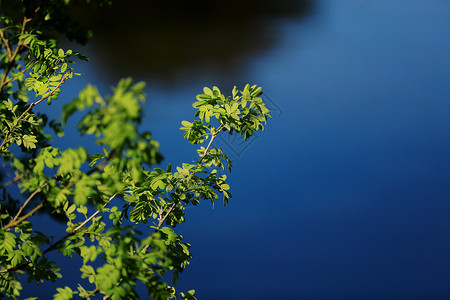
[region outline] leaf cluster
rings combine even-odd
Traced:
[[[196,96],[197,101],[193,103],[193,107],[197,109],[196,116],[200,119],[193,122],[183,121],[180,129],[185,131],[184,137],[194,144],[202,143],[209,135],[222,130],[227,131],[231,134],[237,132],[244,136],[244,141],[252,136],[255,131],[260,130],[264,130],[264,125],[270,116],[270,112],[261,98],[262,88],[255,85],[251,86],[247,84],[242,91],[238,91],[237,87],[233,88],[231,96],[225,97],[221,92],[219,88],[215,86],[211,89],[206,87],[204,89],[204,93]],[[217,130],[211,127],[211,118],[217,119],[219,126]]]
[[[231,171],[232,162],[221,149],[212,146],[216,137],[224,132],[242,134],[246,140],[257,130],[263,130],[270,113],[260,96],[261,87],[246,85],[241,92],[235,87],[227,97],[216,87],[203,89],[193,106],[196,110],[194,121],[182,121],[184,136],[191,144],[201,144],[197,150],[198,159],[173,167],[169,163],[166,168],[154,167],[163,161],[158,142],[153,139],[150,131],[141,131],[145,83],[134,83],[130,78],[122,79],[109,96],[102,96],[94,85],[87,85],[76,98],[64,105],[60,123],[39,112],[39,104],[45,100],[49,105],[61,97],[64,83],[79,74],[74,69],[75,59],[88,60],[83,55],[73,50],[59,48],[57,40],[47,36],[52,29],[83,42],[89,34],[66,19],[70,1],[22,1],[14,14],[5,13],[0,16],[0,72],[0,131],[0,159],[5,168],[0,173],[0,296],[18,299],[23,286],[21,281],[24,277],[31,283],[55,281],[63,285],[55,291],[54,299],[93,298],[99,295],[114,299],[134,299],[139,297],[136,291],[137,283],[144,284],[151,299],[195,299],[195,291],[177,292],[173,286],[192,258],[189,244],[172,229],[186,220],[185,207],[198,205],[203,201],[214,203],[221,198],[225,206],[231,197],[230,188],[224,171]],[[76,114],[78,120],[77,129],[81,136],[90,135],[97,141],[94,147],[80,146],[76,148],[59,149],[52,145],[53,136],[46,132],[49,126],[60,138]],[[80,282],[75,285],[62,282],[61,268],[54,260],[55,254],[79,260]],[[39,223],[32,217],[43,210],[63,221],[65,230],[52,237],[39,232]]]

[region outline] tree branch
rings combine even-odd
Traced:
[[[19,210],[15,217],[6,225],[1,230],[5,230],[16,226],[34,214],[29,214],[17,220],[20,215],[24,209],[32,199],[35,196],[42,191],[43,188],[49,184],[45,183],[41,188],[39,188],[32,193],[22,205]],[[113,156],[115,152],[111,152],[111,158],[109,157],[104,160],[99,164],[87,172],[85,174],[89,175],[96,171],[100,170]],[[23,172],[22,174],[2,185],[5,187],[15,182],[18,182],[23,176]],[[70,183],[63,188],[68,189],[73,187],[79,179]],[[33,212],[37,207],[36,211],[43,207],[43,205],[41,206],[44,202],[40,202],[42,203],[36,207],[31,211]],[[105,205],[111,201],[115,197],[116,194],[113,195],[115,196],[111,198],[109,200]],[[96,214],[100,213],[97,210]]]
[[[10,47],[8,39],[5,38],[4,33],[5,28],[4,28],[0,30],[0,36],[2,40],[5,45],[8,55],[8,60],[11,60],[12,56],[12,52]]]
[[[42,191],[42,188],[43,188],[48,184],[44,184],[43,187],[36,190],[30,195],[24,203],[19,209],[19,210],[16,215],[13,219],[12,222],[15,222],[22,212],[27,205],[32,199],[33,197]]]
[[[164,223],[167,219],[170,214],[172,213],[176,206],[179,202],[179,200],[174,201],[171,206],[165,215],[161,218],[159,218],[159,221],[157,226],[155,230],[155,232],[159,231]],[[213,133],[209,142],[203,154],[198,162],[200,164],[206,156],[208,151],[210,148],[216,136],[220,133],[221,129],[220,128],[217,132]],[[194,173],[190,173],[190,174],[187,181],[189,182],[192,177]],[[146,251],[149,247],[148,243],[143,249],[142,251]]]
[[[39,104],[39,103],[53,95],[56,90],[63,84],[68,77],[70,75],[66,74],[62,77],[62,78],[58,85],[49,93],[45,96],[43,97],[39,100],[30,104],[28,107],[15,122],[17,124],[33,107]]]
[[[53,94],[65,81],[68,77],[70,75],[66,74],[62,77],[62,78],[58,85],[49,93],[45,96],[44,96],[39,100],[30,104],[26,110],[21,114],[17,120],[15,120],[15,124],[14,125],[18,124],[21,119],[35,106],[44,100],[53,95]],[[6,135],[0,146],[0,150],[2,149],[4,145],[8,142],[9,134],[9,132],[7,136]],[[0,91],[1,93],[1,89]]]
[[[179,200],[175,200],[177,201],[174,201],[169,209],[166,213],[162,218],[160,216],[158,219],[159,221],[157,226],[155,230],[155,232],[159,231],[164,223],[167,219],[170,214],[172,213],[176,206],[179,202]],[[201,159],[197,162],[200,164],[206,156],[208,151],[217,135],[220,133],[221,129],[219,129],[219,130],[211,135],[211,138],[204,152],[200,158]],[[147,249],[151,246],[147,244],[148,245],[145,245],[142,251],[147,251]],[[188,183],[191,179],[194,173],[190,173],[189,177],[188,177],[187,181]]]
[[[4,84],[5,85],[12,81],[13,80],[15,79],[12,77],[11,77],[5,81]],[[30,70],[26,68],[18,72],[18,74],[20,73],[24,73],[28,70]]]
[[[68,237],[74,234],[82,228],[98,214],[100,213],[100,210],[98,210],[82,223],[74,229],[72,230],[61,238],[56,242],[51,245],[45,250],[43,251],[43,255],[55,249],[59,243],[66,239]],[[2,273],[6,273],[11,272],[25,268],[31,261],[27,260],[27,261],[19,265],[1,270],[0,269],[0,274]],[[44,204],[42,201],[32,212],[28,213],[32,213],[30,216],[36,212],[34,210],[38,211],[37,207],[41,208]],[[112,199],[118,194],[115,194],[109,198],[108,202],[105,203],[103,207],[104,207],[112,201]],[[29,214],[19,219],[19,221],[27,216]]]
[[[8,60],[9,60],[2,77],[0,84],[0,93],[1,93],[6,83],[5,82],[8,75],[15,62],[15,60],[18,54],[20,49],[23,45],[23,40],[19,40],[18,44],[13,54],[11,55],[10,56],[11,49],[9,49],[8,57],[9,55]],[[25,31],[25,28],[27,24],[27,23],[32,20],[25,17],[22,24],[21,33],[22,35]]]
[[[82,228],[97,215],[102,211],[98,210],[94,213],[77,227],[73,229],[61,238],[56,242],[51,245],[45,250],[44,249],[43,254],[45,254],[55,249],[58,244],[67,238],[73,235]],[[108,204],[114,199],[117,194],[113,194],[109,199],[103,206],[104,208]]]
[[[179,200],[175,201],[167,212],[161,220],[160,218],[156,231],[160,229],[170,214],[174,210],[176,206],[179,202]],[[211,135],[211,138],[203,154],[198,162],[198,164],[200,164],[206,156],[208,151],[210,148],[216,136],[219,134],[220,130]],[[189,176],[187,182],[189,182],[194,174],[192,171]]]
[[[83,298],[82,299],[82,300],[89,299],[93,296],[100,292],[99,288],[97,286],[96,289],[90,292],[87,297]]]
[[[20,181],[24,175],[24,173],[21,174],[6,182],[1,186],[4,188],[8,186],[14,184],[12,183],[16,183],[20,182]]]
[[[0,150],[1,150],[8,140],[9,136],[9,133],[3,140],[0,146]]]
[[[17,220],[13,221],[13,220],[9,222],[6,226],[2,227],[2,230],[5,230],[16,226],[32,216],[39,210],[43,207],[44,207],[45,203],[43,202],[42,202],[35,207],[28,213],[22,217]]]

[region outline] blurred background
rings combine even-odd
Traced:
[[[192,246],[193,260],[181,277],[177,291],[195,289],[198,299],[450,299],[450,2],[445,0],[399,0],[175,1],[115,1],[112,7],[100,12],[80,10],[85,23],[93,28],[94,35],[88,46],[69,45],[92,59],[87,63],[80,63],[74,68],[86,74],[65,85],[55,114],[88,83],[95,84],[105,96],[120,78],[129,76],[147,82],[146,119],[141,129],[150,130],[160,143],[165,160],[162,164],[189,162],[196,158],[195,148],[183,139],[179,129],[181,120],[192,120],[195,112],[191,105],[204,86],[218,85],[225,94],[229,94],[233,85],[256,84],[261,85],[273,114],[264,132],[260,133],[245,147],[239,139],[221,138],[216,145],[223,148],[235,163],[229,178],[233,197],[227,207],[206,203],[186,210],[186,223],[176,228]],[[62,148],[77,146],[80,141],[75,133],[66,132],[66,136],[56,142]],[[73,262],[76,279],[81,262]],[[92,141],[84,138],[82,143],[89,148]],[[55,290],[41,289],[42,296]]]

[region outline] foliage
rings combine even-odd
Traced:
[[[89,34],[69,20],[66,11],[70,0],[62,1],[47,1],[39,7],[32,1],[24,1],[16,7],[2,7],[0,35],[1,39],[0,68],[3,72],[0,79],[1,157],[4,170],[0,177],[13,170],[15,176],[11,179],[3,178],[0,213],[0,295],[17,299],[22,288],[21,279],[27,278],[29,282],[61,281],[60,269],[47,253],[56,252],[68,258],[80,256],[80,283],[76,286],[65,286],[57,289],[53,299],[92,298],[98,294],[114,299],[138,298],[135,287],[138,282],[144,284],[151,299],[195,299],[193,290],[178,294],[170,284],[176,284],[178,277],[192,257],[189,244],[171,228],[185,221],[184,212],[186,205],[198,205],[203,199],[214,203],[221,195],[225,206],[231,197],[223,170],[231,170],[232,164],[221,149],[211,147],[218,134],[242,134],[246,140],[257,130],[263,130],[269,113],[261,98],[261,87],[246,85],[241,92],[235,87],[227,98],[217,87],[205,88],[193,105],[197,119],[191,122],[183,121],[181,129],[186,139],[193,144],[207,143],[198,149],[199,160],[173,168],[170,164],[165,169],[154,167],[163,160],[157,144],[148,131],[140,132],[139,127],[143,117],[144,83],[133,83],[131,79],[122,79],[114,89],[111,96],[103,97],[94,86],[89,85],[80,92],[77,98],[64,106],[60,123],[36,111],[35,107],[45,100],[48,105],[59,99],[64,83],[78,75],[73,68],[75,59],[88,60],[85,56],[72,50],[59,49],[57,40],[50,38],[48,33],[56,30],[83,43]],[[52,146],[52,135],[47,132],[50,127],[58,137],[63,136],[67,120],[76,114],[80,118],[77,129],[81,134],[94,136],[101,153],[90,153],[85,147],[59,149]],[[39,211],[46,211],[66,219],[66,234],[56,240],[38,231],[39,222],[33,222],[32,216]],[[136,226],[140,223],[148,224],[146,233],[140,232]],[[23,18],[17,22],[17,15]]]

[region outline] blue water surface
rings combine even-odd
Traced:
[[[450,299],[450,289],[450,2],[442,0],[322,1],[315,1],[315,11],[307,18],[289,20],[273,24],[277,29],[277,46],[246,61],[242,69],[232,77],[236,84],[250,83],[261,85],[274,113],[265,130],[244,150],[238,142],[224,139],[217,141],[234,161],[234,168],[229,177],[233,198],[228,206],[204,204],[187,210],[187,222],[176,228],[192,246],[193,260],[181,277],[177,290],[196,289],[198,299]],[[192,120],[194,111],[191,105],[202,87],[228,82],[214,74],[206,73],[165,86],[150,78],[144,128],[152,131],[168,163],[180,164],[195,159],[195,148],[182,139],[179,129],[181,120]],[[115,83],[104,79],[101,68],[95,68],[95,52],[94,57],[89,65],[82,65],[86,75],[71,85],[74,92],[88,82],[94,82],[103,92]],[[61,142],[61,147],[77,145],[76,137]]]

